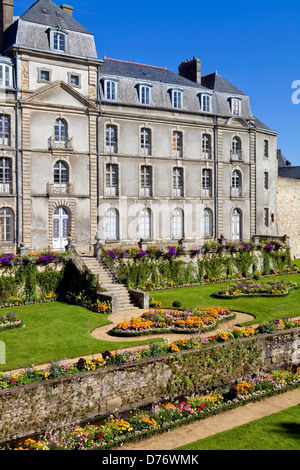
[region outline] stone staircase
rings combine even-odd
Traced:
[[[138,304],[132,294],[128,290],[125,285],[121,283],[110,269],[105,263],[93,256],[89,255],[81,255],[81,259],[85,265],[97,278],[101,287],[106,293],[114,296],[117,310],[126,310],[137,309],[139,308]]]

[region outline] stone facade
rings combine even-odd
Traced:
[[[100,369],[18,387],[0,390],[0,442],[42,431],[49,421],[58,425],[64,422],[85,421],[106,416],[108,412],[125,411],[171,396],[183,396],[197,391],[220,386],[227,386],[238,380],[246,379],[255,373],[268,372],[276,368],[287,367],[300,363],[299,352],[300,328],[259,336],[258,339],[249,338],[222,345],[213,345],[205,347],[198,351],[183,351],[177,354],[145,359],[134,363]],[[213,361],[214,367],[209,366]]]
[[[300,258],[300,180],[291,178],[278,177],[277,186],[277,215],[278,233],[282,236],[286,234],[290,237],[291,254],[293,258]]]
[[[248,240],[257,235],[272,237],[277,235],[276,216],[277,133],[262,123],[253,115],[249,97],[216,73],[202,77],[199,58],[180,63],[178,75],[163,68],[98,57],[93,35],[73,19],[73,8],[59,7],[50,0],[38,0],[20,18],[14,18],[12,0],[0,1],[3,18],[0,34],[2,81],[0,88],[0,115],[3,122],[0,150],[2,168],[0,178],[0,251],[18,250],[25,245],[29,250],[64,249],[70,231],[77,250],[83,253],[93,252],[95,237],[103,245],[135,245],[143,240],[163,244],[176,243],[183,238],[189,246],[222,236],[229,240]]]

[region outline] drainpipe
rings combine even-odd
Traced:
[[[96,134],[97,144],[97,234],[98,240],[100,237],[99,231],[100,215],[100,137],[99,132],[100,120],[102,116],[100,88],[100,66],[98,66],[97,71],[97,103],[99,108],[99,112],[97,118]]]
[[[19,111],[20,107],[19,102],[19,97],[18,74],[18,54],[16,51],[15,56],[15,80],[16,96],[15,119],[15,136],[16,158],[15,166],[16,174],[16,241],[17,251],[20,247],[20,202],[19,179]]]
[[[217,119],[215,115],[214,118],[214,214],[215,224],[214,222],[215,230],[215,240],[217,240],[218,236],[218,168],[217,157],[218,159],[217,152],[217,134],[216,130],[217,126]]]

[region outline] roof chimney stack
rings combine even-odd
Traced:
[[[13,0],[0,0],[0,52],[3,52],[3,50],[5,46],[5,32],[9,26],[13,23],[13,10],[14,6],[13,4]]]
[[[191,60],[191,61],[187,60],[181,63],[178,68],[179,72],[179,75],[184,77],[196,83],[201,84],[201,61],[195,57]]]
[[[73,17],[73,12],[74,8],[71,6],[64,4],[60,6],[60,8],[67,13],[72,17]]]

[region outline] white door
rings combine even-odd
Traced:
[[[234,209],[232,213],[232,239],[235,240],[241,240],[241,213],[238,209]]]
[[[56,208],[53,214],[53,249],[59,250],[64,249],[68,242],[67,237],[68,239],[68,234],[70,230],[70,215],[68,210],[61,206]]]

